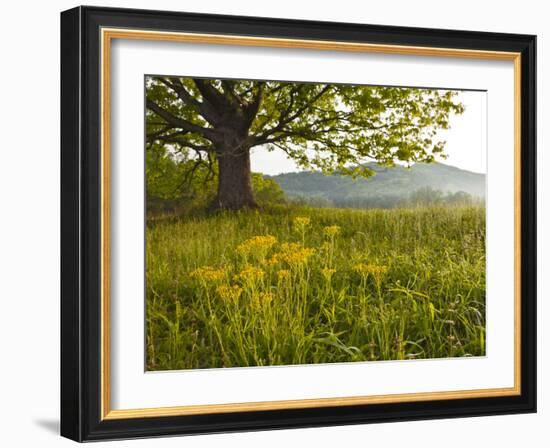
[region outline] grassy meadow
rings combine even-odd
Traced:
[[[223,212],[210,215],[150,218],[147,222],[146,245],[146,348],[147,370],[163,370],[278,365],[474,356],[485,355],[485,209],[480,206],[435,207],[380,210],[328,209],[293,206],[275,206],[259,211]]]

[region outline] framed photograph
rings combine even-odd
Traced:
[[[61,223],[62,227],[61,434],[78,441],[536,412],[536,321],[535,36],[88,7],[79,7],[61,13]]]

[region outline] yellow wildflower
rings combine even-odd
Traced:
[[[359,263],[359,264],[355,265],[353,269],[360,274],[366,276],[370,274],[374,276],[380,276],[384,274],[388,271],[388,267],[383,265],[379,265]]]
[[[263,259],[262,264],[268,268],[272,267],[278,264],[279,262],[279,261],[276,256],[264,260]]]
[[[336,272],[336,269],[330,268],[324,268],[320,270],[323,276],[327,282],[330,282],[332,277]]]
[[[310,225],[310,218],[306,217],[295,217],[293,221],[295,227],[299,229],[302,229]]]
[[[242,288],[237,285],[227,286],[229,285],[222,285],[217,288],[218,295],[224,300],[235,303],[237,302],[242,293]]]
[[[285,269],[282,269],[278,271],[278,277],[279,281],[284,281],[290,279],[291,274],[289,270]]]
[[[258,280],[260,280],[264,277],[265,273],[264,271],[256,267],[248,265],[235,277],[245,283],[254,283]]]
[[[257,294],[253,294],[251,298],[252,300],[253,305],[258,307],[260,306],[264,306],[268,305],[272,302],[274,297],[272,293],[270,292],[262,292]]]
[[[190,277],[205,283],[221,281],[226,277],[226,271],[223,269],[219,269],[209,266],[204,266],[196,269],[190,273]]]
[[[331,225],[333,226],[328,226],[324,227],[324,231],[325,235],[332,238],[340,233],[341,227],[336,225]]]
[[[298,243],[283,243],[281,246],[281,253],[288,253],[300,250],[303,247],[302,244]]]
[[[305,248],[302,244],[296,243],[283,243],[281,246],[281,252],[274,255],[274,258],[289,265],[294,266],[303,264],[307,263],[308,259],[316,252],[313,248]]]
[[[269,235],[262,235],[260,236],[255,236],[247,240],[240,244],[237,248],[237,252],[243,255],[258,255],[265,256],[266,253],[277,241],[276,237]]]

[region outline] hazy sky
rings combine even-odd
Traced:
[[[474,172],[486,173],[486,92],[478,92],[463,91],[457,95],[457,100],[463,103],[465,107],[464,114],[451,116],[449,130],[440,131],[441,138],[446,141],[445,152],[449,157],[441,162]],[[252,171],[272,175],[300,170],[292,160],[288,158],[284,152],[278,149],[270,152],[261,147],[255,147],[252,152],[251,159]]]

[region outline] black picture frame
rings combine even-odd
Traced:
[[[306,427],[536,412],[536,71],[536,36],[526,35],[414,28],[343,23],[321,22],[92,7],[78,7],[61,13],[61,423],[61,436],[80,441]],[[521,395],[510,396],[278,410],[101,420],[101,205],[100,100],[101,96],[100,69],[100,31],[102,27],[311,40],[368,43],[423,47],[453,48],[521,53],[521,312]]]

